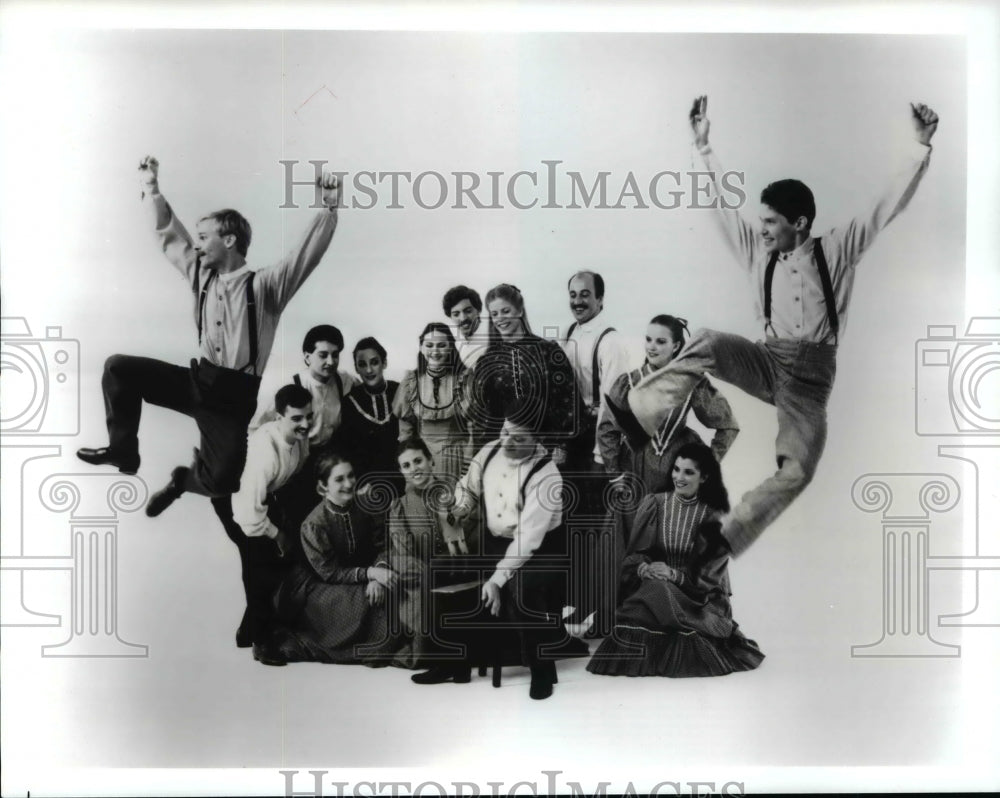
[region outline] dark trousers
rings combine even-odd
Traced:
[[[149,358],[115,354],[106,361],[102,380],[110,448],[126,455],[138,453],[138,431],[143,401],[188,415],[197,423],[201,437],[194,461],[180,486],[186,491],[214,497],[225,496],[238,490],[247,450],[247,428],[256,408],[259,378],[202,362],[186,368]]]
[[[542,545],[532,558],[518,569],[513,577],[500,589],[500,614],[494,618],[483,606],[469,625],[469,638],[474,659],[481,659],[484,654],[504,645],[504,637],[516,637],[521,663],[531,668],[562,655],[554,650],[566,637],[560,614],[564,596],[562,576],[566,569],[564,533],[561,527],[548,533]],[[510,543],[509,539],[496,537],[486,531],[483,537],[483,557],[477,559],[484,566],[483,575],[488,578],[496,564],[501,560]]]
[[[246,608],[241,625],[242,630],[250,635],[253,642],[260,643],[267,641],[274,622],[274,596],[285,570],[285,561],[281,559],[276,541],[268,537],[248,537],[234,520],[230,496],[212,498],[213,507],[231,541],[238,547],[241,564],[241,573],[246,599]]]
[[[610,478],[602,465],[593,461],[592,445],[574,461],[569,460],[561,470],[564,481],[564,517],[570,558],[569,603],[577,609],[576,615],[581,620],[596,611],[598,616],[595,622],[602,633],[609,632],[613,622],[614,599],[613,595],[619,565],[616,556],[612,516],[609,512],[613,504],[610,497]]]

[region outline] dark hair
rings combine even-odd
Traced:
[[[703,443],[692,442],[681,446],[674,457],[671,470],[680,458],[689,459],[695,463],[703,478],[698,494],[699,501],[720,512],[728,512],[730,508],[728,493],[722,480],[720,466],[711,449]]]
[[[304,407],[312,402],[312,395],[307,389],[299,385],[292,384],[288,384],[279,389],[275,395],[275,406],[276,412],[280,415],[284,415],[285,411],[288,407],[299,408]]]
[[[352,359],[356,362],[358,352],[367,349],[371,349],[377,352],[385,365],[387,358],[387,353],[385,349],[376,338],[369,336],[359,340],[355,346],[352,353]]]
[[[418,340],[421,345],[426,337],[430,334],[436,332],[445,335],[451,345],[452,351],[451,355],[452,365],[456,375],[465,368],[460,358],[457,358],[457,348],[455,339],[451,329],[449,326],[440,322],[430,322],[424,328],[420,334]],[[422,374],[426,373],[427,365],[426,359],[420,349],[418,349],[418,366],[417,370],[418,374]]]
[[[567,283],[567,290],[572,280],[584,276],[590,276],[593,282],[595,299],[603,299],[605,292],[605,284],[602,276],[598,273],[588,270],[583,270],[572,275]]]
[[[442,305],[445,316],[450,316],[451,310],[457,305],[463,301],[468,300],[478,314],[482,312],[483,303],[479,294],[474,290],[464,285],[459,285],[449,289],[444,295]]]
[[[331,449],[322,454],[317,460],[314,471],[317,481],[325,483],[328,479],[334,467],[339,464],[345,463],[354,467],[354,463],[350,456],[341,450]]]
[[[519,289],[515,285],[503,283],[492,288],[486,293],[485,302],[488,308],[490,303],[497,299],[508,302],[521,312],[521,321],[524,331],[530,334],[531,330],[524,304],[524,299]],[[488,349],[500,340],[500,336],[490,317],[488,328]]]
[[[303,353],[313,353],[318,342],[327,342],[338,346],[338,352],[343,351],[344,347],[344,339],[340,330],[336,326],[323,324],[315,326],[308,331],[303,340],[302,349]]]
[[[804,183],[795,179],[785,179],[770,183],[762,192],[760,199],[761,203],[769,206],[786,218],[789,223],[794,224],[799,217],[805,217],[807,221],[807,228],[811,226],[816,214],[816,209],[813,193]]]
[[[236,239],[236,248],[240,255],[245,257],[251,242],[252,231],[249,222],[238,211],[231,209],[222,209],[206,215],[199,221],[215,221],[219,236],[234,235]]]
[[[412,436],[399,441],[396,450],[396,455],[397,459],[405,452],[411,450],[417,450],[423,452],[428,458],[432,460],[433,456],[428,446],[424,440],[418,436]]]
[[[686,343],[686,336],[688,332],[688,320],[667,314],[659,314],[651,319],[649,324],[654,324],[665,327],[670,330],[672,336],[675,342],[680,344],[678,352],[683,348]]]

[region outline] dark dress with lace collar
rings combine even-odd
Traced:
[[[342,422],[336,442],[351,456],[360,488],[364,483],[365,478],[374,479],[376,474],[380,482],[387,482],[393,486],[395,496],[403,491],[403,481],[398,469],[396,451],[399,435],[399,418],[393,413],[393,404],[400,384],[387,379],[383,391],[371,391],[363,383],[354,387],[343,402]]]
[[[301,538],[303,562],[294,565],[278,593],[278,613],[284,623],[282,649],[290,661],[303,660],[340,663],[369,662],[378,659],[381,647],[387,642],[387,615],[391,597],[387,592],[382,606],[371,606],[366,596],[367,568],[374,565],[388,566],[384,518],[364,512],[356,503],[346,510],[324,499],[302,523]]]
[[[710,561],[697,574],[690,569],[700,523],[715,517],[716,512],[696,499],[684,500],[672,492],[649,495],[643,500],[635,515],[632,538],[621,571],[621,591],[626,598],[617,611],[612,635],[604,640],[587,666],[590,672],[605,675],[690,677],[695,676],[717,676],[758,667],[764,656],[755,642],[746,638],[732,618],[727,556]],[[643,563],[664,563],[673,570],[670,580],[639,577],[638,570]]]

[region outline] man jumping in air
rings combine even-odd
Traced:
[[[214,212],[199,220],[193,240],[159,191],[157,159],[147,156],[139,165],[142,198],[149,209],[162,251],[190,285],[201,358],[187,368],[144,357],[113,355],[106,361],[102,380],[109,436],[108,447],[78,449],[77,456],[89,464],[117,466],[122,473],[135,474],[140,464],[138,432],[143,401],[191,416],[198,425],[201,441],[191,465],[174,468],[169,482],[149,499],[145,514],[156,517],[185,492],[221,498],[237,491],[247,452],[247,427],[255,411],[261,375],[271,350],[280,313],[326,253],[337,225],[338,185],[337,177],[325,171],[316,183],[324,207],[314,218],[299,245],[280,263],[252,272],[245,261],[251,238],[251,226],[239,212],[229,209]]]
[[[765,339],[753,343],[739,336],[700,329],[674,361],[635,386],[629,394],[629,405],[647,434],[654,435],[684,413],[683,402],[696,381],[707,372],[776,407],[778,424],[776,451],[778,471],[747,494],[722,522],[716,542],[738,556],[798,497],[814,475],[827,435],[826,409],[835,376],[837,344],[844,328],[855,275],[855,267],[881,230],[908,204],[929,164],[931,139],[938,126],[938,115],[926,105],[910,105],[916,145],[908,165],[867,212],[817,238],[810,231],[816,212],[812,191],[799,180],[787,179],[771,183],[761,194],[760,228],[756,230],[734,210],[718,200],[718,217],[741,265],[748,269],[754,289],[757,315]],[[696,98],[689,116],[695,145],[714,182],[723,172],[708,142],[707,96]],[[720,197],[719,186],[714,183],[716,197]]]

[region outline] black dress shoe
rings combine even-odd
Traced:
[[[236,645],[239,648],[250,648],[253,644],[252,637],[249,631],[248,631],[241,625],[237,630],[235,635]]]
[[[102,465],[109,464],[118,467],[120,472],[129,475],[133,475],[137,473],[140,463],[140,458],[138,454],[126,455],[116,452],[109,447],[95,448],[84,448],[77,449],[77,457],[88,464],[95,465]]]
[[[173,470],[170,480],[166,486],[155,493],[149,499],[145,508],[145,514],[149,517],[157,517],[184,493],[182,482],[188,470],[186,467],[178,467]]]
[[[553,693],[553,686],[557,679],[555,671],[555,662],[548,662],[531,668],[531,682],[529,692],[530,699],[541,700],[548,699]]]
[[[471,682],[471,666],[435,666],[424,672],[411,675],[411,679],[414,683],[423,685],[438,684],[451,681],[457,684],[467,683]]]
[[[270,666],[284,666],[288,663],[286,658],[272,643],[254,643],[252,647],[253,655],[254,659],[262,664]]]

